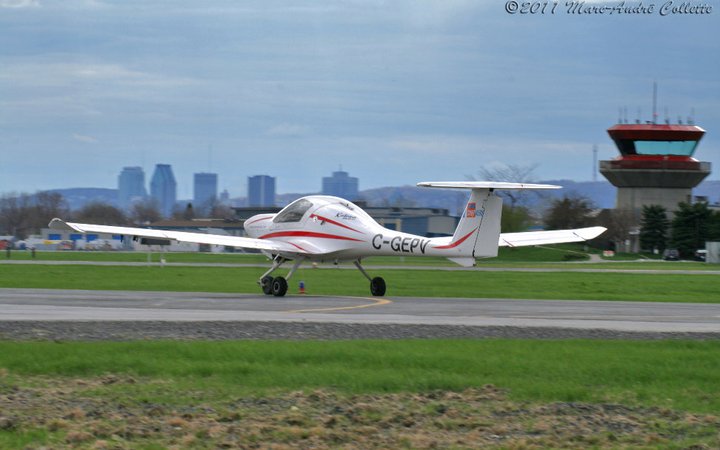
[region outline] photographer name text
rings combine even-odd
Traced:
[[[554,15],[559,14],[580,15],[650,15],[657,14],[661,16],[682,15],[707,15],[712,13],[713,7],[707,3],[695,3],[688,1],[677,1],[669,0],[661,4],[639,2],[639,3],[620,1],[616,3],[601,3],[578,0],[562,2],[558,1],[542,1],[520,2],[513,0],[508,0],[505,4],[505,11],[510,14],[531,15]]]

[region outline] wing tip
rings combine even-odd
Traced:
[[[60,230],[75,231],[75,229],[66,222],[63,220],[59,218],[54,218],[49,222],[48,227],[51,229]]]

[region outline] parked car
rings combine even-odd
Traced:
[[[680,254],[678,250],[676,249],[665,249],[663,253],[663,260],[670,261],[679,261],[680,259]]]
[[[707,250],[703,249],[700,249],[695,252],[694,257],[695,260],[705,262],[706,260]]]

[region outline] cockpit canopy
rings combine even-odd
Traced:
[[[315,211],[323,210],[327,207],[331,207],[334,210],[359,217],[363,217],[363,220],[369,220],[371,224],[374,220],[364,211],[356,205],[348,201],[338,197],[317,195],[318,196],[310,196],[301,198],[291,203],[279,212],[273,219],[273,223],[287,223],[300,222],[310,210]]]
[[[306,198],[301,198],[292,203],[279,212],[273,219],[273,223],[282,223],[299,222],[305,214],[314,204]]]

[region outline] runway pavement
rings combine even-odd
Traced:
[[[594,329],[641,332],[684,333],[720,333],[720,304],[662,303],[609,301],[535,300],[394,297],[386,298],[302,296],[277,297],[249,294],[120,291],[63,290],[45,289],[0,289],[0,321],[160,321],[179,322],[216,321],[301,322],[371,324],[398,324],[472,326],[545,327],[576,329]]]

